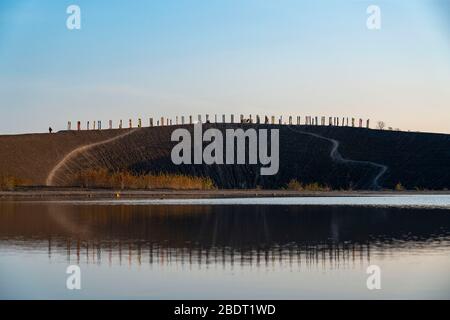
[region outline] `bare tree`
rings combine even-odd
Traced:
[[[384,129],[386,125],[384,121],[378,121],[377,124],[377,129],[382,130]]]

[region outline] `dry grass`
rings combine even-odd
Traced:
[[[10,191],[14,191],[17,187],[30,185],[27,181],[12,176],[6,175],[0,175],[0,190]]]
[[[319,191],[331,191],[331,187],[321,185],[318,183],[303,184],[297,180],[293,179],[287,184],[286,188],[287,190],[300,191],[314,191],[312,192]]]
[[[404,191],[405,189],[403,185],[399,182],[399,184],[398,182],[395,186],[395,191]]]
[[[211,179],[206,177],[199,177],[176,174],[168,174],[166,173],[139,175],[124,171],[116,172],[110,172],[105,169],[88,169],[75,174],[70,185],[86,188],[103,188],[126,189],[163,189],[186,190],[210,190],[215,189],[215,185]]]

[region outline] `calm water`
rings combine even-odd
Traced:
[[[400,197],[249,199],[198,200],[74,201],[46,201],[34,202],[0,201],[0,299],[32,298],[85,299],[100,298],[201,299],[229,298],[236,299],[294,299],[333,298],[388,299],[431,298],[450,299],[450,196],[412,196]],[[74,291],[66,290],[66,267],[74,264],[81,266],[82,290]],[[381,269],[381,290],[368,290],[366,286],[366,267],[377,264]]]

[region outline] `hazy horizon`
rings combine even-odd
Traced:
[[[108,120],[113,120],[116,127],[119,120],[142,118],[145,126],[150,116],[156,118],[206,114],[301,115],[352,117],[370,119],[372,129],[378,120],[383,120],[390,127],[413,131],[450,133],[450,2],[445,0],[345,1],[243,0],[183,1],[137,1],[130,3],[114,0],[108,2],[87,0],[56,1],[44,0],[5,0],[0,3],[0,134],[43,132],[50,126],[56,131],[65,129],[68,122],[102,120],[105,128]],[[81,8],[81,30],[67,30],[67,7],[73,3]],[[378,5],[381,10],[381,30],[369,30],[366,26],[368,5]]]

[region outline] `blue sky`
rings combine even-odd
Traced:
[[[50,125],[57,130],[64,129],[68,120],[112,120],[116,123],[121,119],[200,114],[248,114],[352,116],[386,121],[388,125],[400,129],[450,133],[450,0],[393,0],[389,1],[333,0],[304,1],[296,0],[162,0],[141,1],[97,0],[1,0],[0,5],[0,133],[42,132]],[[382,30],[368,30],[366,26],[366,8],[373,3],[381,7]],[[66,8],[72,4],[80,5],[82,30],[66,29]]]

